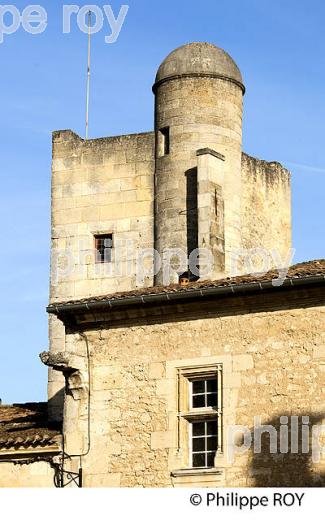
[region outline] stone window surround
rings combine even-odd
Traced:
[[[170,154],[170,129],[169,125],[159,129],[158,134],[158,157],[162,157],[167,156]]]
[[[187,465],[189,469],[195,469],[191,463],[191,442],[190,425],[197,419],[205,420],[210,419],[214,419],[218,420],[218,438],[220,443],[218,447],[218,453],[222,453],[222,410],[223,406],[222,401],[222,364],[197,365],[186,367],[178,368],[177,373],[177,385],[178,389],[177,394],[178,407],[177,416],[178,417],[177,424],[177,450],[184,450],[183,441],[187,436],[188,449],[187,458]],[[210,378],[217,375],[218,387],[218,394],[220,398],[217,411],[211,408],[197,409],[192,408],[190,403],[191,397],[191,383],[197,378]],[[198,468],[202,470],[206,468]]]
[[[226,455],[227,451],[227,437],[223,434],[223,450],[216,454],[215,468],[193,468],[188,465],[188,445],[187,420],[179,416],[178,410],[179,404],[178,400],[179,390],[179,370],[191,372],[196,369],[208,371],[213,367],[222,367],[222,390],[223,410],[223,433],[228,425],[236,424],[235,412],[238,400],[238,391],[241,379],[239,371],[234,371],[233,364],[234,360],[232,354],[223,354],[218,356],[202,356],[194,358],[166,361],[166,379],[157,382],[157,393],[166,399],[168,422],[167,432],[153,432],[152,437],[155,441],[156,448],[168,447],[168,469],[175,485],[182,480],[190,485],[198,485],[206,481],[223,483],[224,471],[229,465]]]

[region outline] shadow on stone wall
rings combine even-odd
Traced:
[[[62,422],[63,420],[64,406],[65,392],[65,388],[63,388],[48,400],[48,415],[50,420],[54,422]]]
[[[187,256],[188,258],[192,251],[198,249],[198,214],[197,191],[197,168],[193,168],[185,171],[186,183],[186,211],[187,233]],[[194,279],[198,278],[192,275],[190,279]]]
[[[316,453],[315,447],[312,442],[312,437],[313,427],[320,426],[325,414],[316,414],[284,412],[279,415],[273,416],[270,421],[265,421],[261,426],[267,425],[272,426],[277,435],[276,439],[277,453],[270,453],[270,434],[266,432],[261,434],[261,448],[260,453],[254,453],[251,462],[249,470],[249,474],[252,480],[249,485],[259,487],[321,487],[325,486],[325,467],[324,462],[314,462],[313,457]],[[288,453],[281,453],[280,446],[280,439],[282,433],[282,438],[285,442],[286,431],[280,421],[280,417],[288,417]],[[309,424],[303,424],[303,417],[309,417]],[[320,447],[322,446],[322,434],[316,436],[319,439]],[[292,422],[292,417],[297,417],[296,423]],[[252,429],[251,433],[253,438],[254,432]],[[305,449],[301,449],[303,444]],[[308,450],[308,453],[302,452]]]

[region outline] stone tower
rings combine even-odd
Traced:
[[[232,259],[236,251],[252,251],[264,247],[267,257],[274,249],[284,259],[291,245],[290,173],[278,163],[263,161],[242,153],[242,101],[244,89],[239,69],[227,53],[209,43],[191,43],[172,51],[159,68],[153,89],[155,96],[155,130],[150,132],[85,140],[70,130],[53,132],[51,266],[50,304],[54,304],[160,285],[168,285],[188,271],[188,257],[191,252],[200,251],[196,264],[199,268],[192,278],[217,279],[232,275]],[[64,379],[61,373],[49,368],[49,409],[51,418],[61,418],[64,393]],[[66,352],[66,333],[62,322],[51,313],[49,331],[51,353]],[[179,263],[172,257],[165,264],[172,267],[166,280],[163,269],[153,272],[153,251],[161,255],[176,248],[186,258]],[[235,274],[265,270],[273,265],[264,262],[263,269],[240,262]],[[112,246],[107,260],[98,259],[99,245],[108,238]],[[205,272],[202,250],[208,251],[212,259],[212,270]]]
[[[190,43],[175,50],[165,59],[159,68],[153,89],[155,98],[155,247],[161,257],[170,248],[183,250],[188,257],[195,248],[207,248],[212,251],[215,264],[213,278],[229,270],[229,252],[241,247],[241,227],[240,222],[242,134],[242,101],[244,90],[241,74],[236,64],[226,52],[208,43]],[[163,270],[155,278],[156,285],[163,283]],[[184,264],[178,268],[181,274]]]

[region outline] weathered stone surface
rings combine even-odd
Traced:
[[[90,347],[92,404],[91,409],[91,423],[92,449],[84,460],[90,485],[110,485],[109,474],[119,474],[118,486],[177,486],[188,485],[217,486],[290,485],[289,474],[296,475],[296,485],[320,485],[324,480],[322,465],[312,463],[311,454],[281,455],[283,462],[280,467],[264,446],[261,456],[251,450],[237,455],[231,463],[227,460],[228,428],[234,425],[240,425],[252,433],[255,418],[260,418],[262,424],[272,425],[279,432],[280,417],[309,416],[311,425],[322,423],[325,412],[323,402],[324,368],[320,359],[313,354],[321,352],[324,310],[323,306],[268,312],[261,312],[219,317],[213,316],[200,319],[104,328],[86,331]],[[186,422],[182,418],[181,452],[177,448],[178,427],[177,402],[177,372],[180,367],[210,366],[219,363],[223,366],[223,426],[224,438],[223,453],[217,456],[216,467],[222,472],[214,475],[195,474],[182,476],[177,471],[188,467]],[[69,348],[72,352],[81,348],[78,334],[69,336]],[[80,421],[75,424],[87,439],[87,423]]]
[[[14,464],[10,462],[0,464],[0,488],[19,488],[23,487],[38,488],[46,488],[53,487],[54,470],[47,461],[41,461],[40,462],[36,462],[26,465]]]
[[[195,44],[170,55],[159,69],[155,91],[155,127],[153,132],[85,141],[70,130],[54,132],[53,139],[52,190],[52,270],[60,278],[52,277],[50,299],[52,303],[135,289],[139,285],[148,287],[163,280],[159,274],[154,281],[151,258],[146,258],[144,279],[138,281],[136,260],[139,251],[155,247],[162,254],[166,248],[180,248],[187,254],[197,247],[205,246],[212,251],[216,265],[210,277],[217,278],[244,272],[247,267],[240,258],[236,265],[237,273],[232,273],[234,252],[255,248],[275,249],[284,260],[291,245],[290,174],[278,164],[260,161],[242,153],[242,81],[239,69],[226,53],[207,44]],[[65,438],[67,451],[86,454],[83,458],[85,486],[258,485],[273,484],[278,472],[268,457],[264,460],[253,458],[251,453],[239,455],[231,465],[225,460],[226,444],[217,462],[220,473],[171,477],[171,473],[188,466],[188,448],[183,447],[186,434],[186,420],[178,416],[178,367],[215,364],[223,365],[224,429],[233,424],[244,424],[251,432],[254,415],[268,416],[273,423],[284,413],[312,413],[315,419],[322,407],[324,382],[323,345],[313,329],[321,330],[323,316],[319,308],[299,309],[224,316],[200,315],[200,319],[166,321],[161,317],[155,322],[85,331],[89,344],[89,372],[71,382],[67,396],[64,390],[64,377],[49,368],[49,405],[51,418],[61,417],[65,398]],[[50,356],[44,360],[52,367],[71,366],[71,356],[82,357],[81,368],[87,367],[88,359],[85,340],[74,330],[66,330],[56,317],[50,316]],[[113,234],[113,255],[119,254],[118,262],[97,265],[94,253],[94,234]],[[297,461],[290,459],[286,471],[299,472],[303,484],[303,477],[314,482],[321,478],[319,468],[311,468],[306,456],[298,470]],[[25,485],[29,474],[35,473],[49,485],[50,470],[42,462],[31,471],[21,470],[21,485]],[[161,130],[169,126],[169,154],[161,155]],[[19,473],[9,467],[12,483]],[[257,260],[254,265],[258,271],[262,260]],[[286,484],[282,473],[278,478]]]

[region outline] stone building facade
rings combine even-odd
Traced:
[[[51,289],[50,294],[50,349],[40,357],[49,368],[49,424],[62,422],[61,455],[54,455],[51,464],[57,484],[69,485],[66,471],[75,474],[83,486],[265,486],[322,485],[325,479],[322,456],[316,461],[312,451],[321,452],[321,427],[324,415],[324,261],[315,261],[288,268],[291,248],[291,208],[290,173],[278,163],[258,160],[242,152],[242,102],[245,89],[239,68],[227,53],[208,43],[191,43],[173,51],[159,67],[153,89],[155,100],[155,127],[153,132],[85,141],[69,130],[53,133]],[[264,434],[259,451],[253,447],[258,421],[272,429],[277,445],[286,431],[291,433],[288,450],[282,444],[271,454]],[[300,449],[302,435],[306,436],[308,449]]]
[[[325,483],[324,460],[314,461],[317,445],[311,446],[313,427],[320,427],[325,420],[324,397],[325,329],[324,284],[325,262],[312,262],[291,268],[282,287],[276,286],[277,272],[272,272],[258,278],[247,276],[207,282],[195,282],[183,288],[175,286],[148,289],[50,306],[49,311],[60,318],[66,326],[66,353],[61,363],[67,367],[78,366],[73,377],[77,375],[78,385],[71,379],[72,391],[65,396],[64,431],[67,453],[85,453],[82,463],[85,486],[319,486]],[[218,449],[209,467],[196,467],[191,442],[191,427],[205,422],[218,428]],[[251,445],[243,450],[241,435],[258,442],[258,432],[253,430],[256,421],[273,430],[279,444],[283,418],[287,420],[290,437],[288,452],[277,444],[277,453],[270,453],[268,433],[263,434],[260,452]],[[190,395],[192,384],[204,380],[216,382],[218,395],[216,406],[196,409]],[[308,428],[308,448],[295,453],[295,444],[300,444],[303,425]],[[48,360],[51,365],[59,364],[54,353]],[[77,473],[80,462],[75,458],[73,468]],[[321,434],[316,434],[322,452]],[[90,397],[85,391],[90,387]]]
[[[175,50],[160,65],[153,88],[155,99],[155,128],[153,132],[85,141],[71,131],[53,132],[52,207],[52,276],[50,296],[51,303],[177,282],[179,275],[188,270],[187,262],[192,252],[200,248],[212,254],[212,267],[207,273],[200,264],[195,274],[201,279],[215,279],[245,272],[240,251],[262,247],[270,257],[273,250],[283,262],[291,249],[291,197],[289,172],[276,162],[266,163],[242,153],[242,102],[245,89],[240,71],[230,56],[222,50],[208,43],[192,43]],[[109,266],[98,263],[94,257],[94,239],[101,235],[112,235],[114,260]],[[49,393],[54,418],[58,418],[62,404],[62,377],[50,370]],[[52,316],[50,322],[50,348],[54,351],[64,350],[65,335],[62,323]],[[153,249],[165,266],[171,264],[174,270],[164,278],[164,269],[155,269]],[[179,262],[169,253],[172,249],[181,251],[183,262]],[[256,272],[261,267],[257,257]]]

